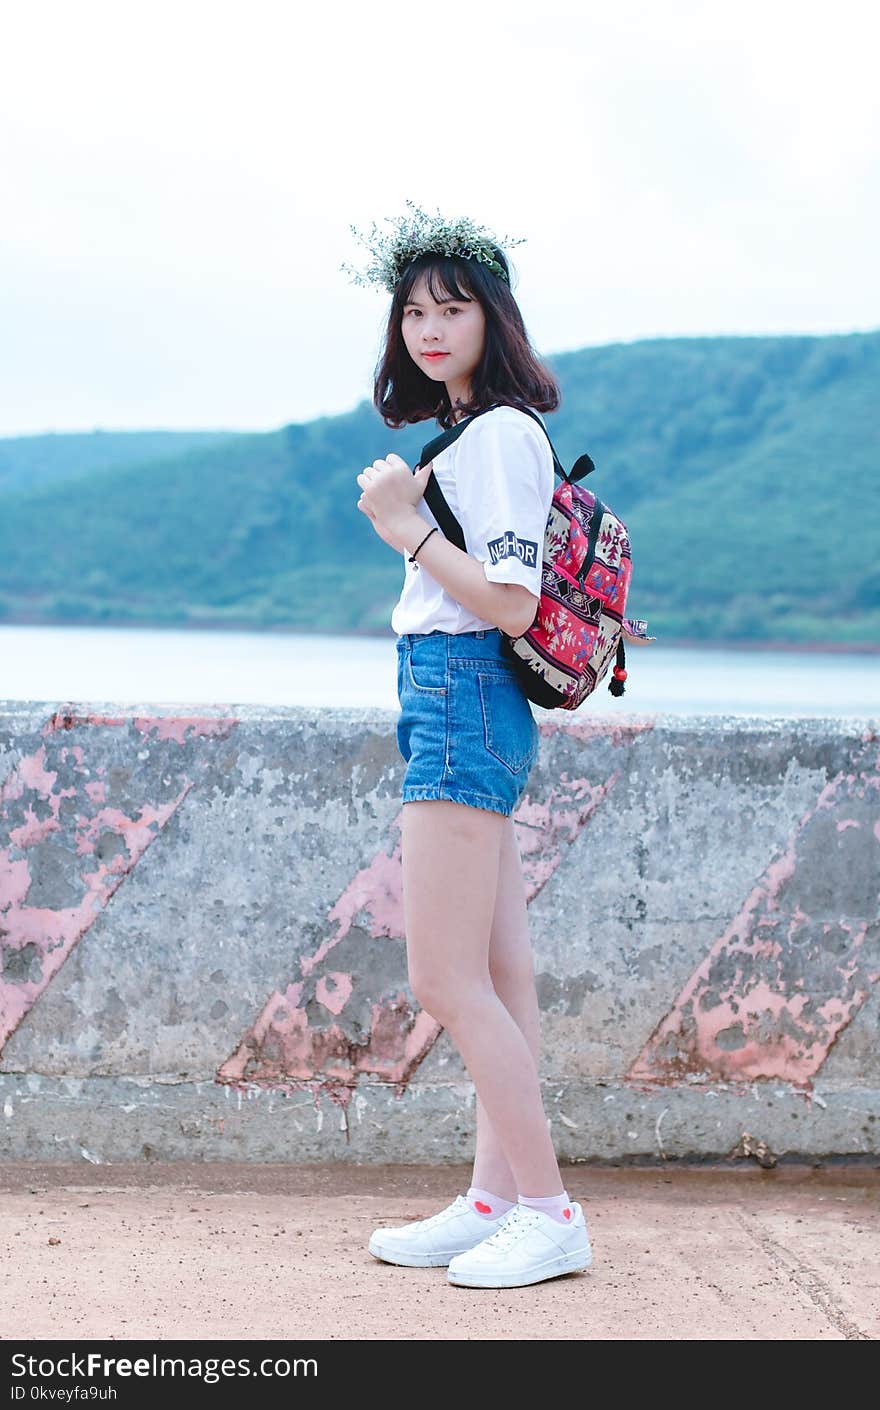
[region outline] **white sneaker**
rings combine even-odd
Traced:
[[[571,1201],[574,1219],[570,1224],[563,1225],[543,1211],[517,1204],[500,1220],[498,1229],[466,1252],[452,1259],[448,1267],[448,1282],[471,1287],[516,1287],[534,1283],[563,1274],[587,1269],[592,1264],[592,1251],[581,1204]]]
[[[504,1215],[493,1220],[474,1212],[463,1195],[458,1195],[448,1207],[425,1219],[397,1227],[382,1227],[375,1230],[369,1239],[368,1250],[376,1259],[399,1265],[415,1267],[436,1267],[448,1265],[451,1258],[472,1248],[499,1227]]]

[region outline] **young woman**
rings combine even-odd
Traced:
[[[476,1152],[470,1188],[431,1218],[373,1232],[368,1248],[377,1259],[408,1266],[448,1266],[448,1281],[466,1286],[517,1287],[590,1266],[591,1249],[583,1211],[563,1186],[543,1105],[538,1074],[540,1023],[520,858],[512,817],[538,753],[538,728],[513,667],[502,651],[502,633],[515,638],[532,625],[540,594],[543,538],[555,481],[548,437],[523,405],[542,413],[559,405],[559,386],[534,353],[511,289],[508,261],[495,239],[468,223],[459,224],[457,244],[444,224],[435,240],[429,224],[413,252],[412,227],[384,263],[385,283],[393,291],[384,352],[374,385],[374,403],[392,428],[434,417],[445,429],[479,411],[453,443],[415,473],[394,453],[359,473],[359,505],[380,537],[405,557],[405,582],[390,622],[398,637],[399,747],[406,766],[402,790],[402,870],[409,984],[419,1004],[446,1028],[476,1086]],[[445,537],[422,495],[431,469],[465,535],[466,553]]]

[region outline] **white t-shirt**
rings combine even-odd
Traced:
[[[468,554],[482,563],[487,581],[520,584],[540,598],[544,535],[555,486],[554,462],[548,438],[530,415],[514,407],[499,406],[475,418],[455,441],[433,459],[433,471],[448,504],[463,530]],[[449,594],[424,566],[408,563],[409,552],[404,552],[405,577],[403,588],[390,620],[394,633],[467,632],[496,625],[478,617]],[[438,523],[423,497],[415,507],[429,528]]]

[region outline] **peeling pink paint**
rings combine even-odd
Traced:
[[[626,1075],[632,1083],[785,1080],[804,1090],[880,977],[863,963],[870,917],[807,915],[794,885],[820,859],[829,834],[840,848],[880,838],[880,824],[866,815],[880,788],[874,735],[866,731],[861,752],[828,784],[682,989]],[[228,737],[236,718],[98,716],[58,711],[42,727],[42,745],[18,764],[0,786],[0,837],[7,823],[8,846],[0,850],[0,1049],[60,968],[66,957],[195,784],[181,773],[175,796],[159,805],[146,801],[130,814],[107,804],[106,768],[87,769],[84,746],[61,742],[71,729],[127,727],[156,744]],[[356,873],[327,913],[328,933],[311,955],[299,958],[300,977],[270,995],[250,1030],[216,1073],[217,1082],[313,1091],[346,1106],[362,1075],[370,1074],[403,1090],[443,1030],[394,978],[385,992],[356,1012],[357,1001],[374,979],[367,956],[362,972],[323,968],[344,939],[404,941],[399,838]],[[599,779],[563,772],[541,799],[526,797],[514,818],[529,903],[538,895],[620,778],[619,768]],[[56,909],[25,904],[36,877],[29,854],[54,834],[72,858],[69,879],[81,889],[75,905]],[[559,729],[585,743],[600,739],[621,747],[655,726],[653,721],[593,719],[573,724],[540,724],[543,734]],[[804,991],[804,975],[813,970],[834,981],[817,996]],[[400,944],[400,969],[405,974],[404,944]],[[119,843],[103,849],[108,834]]]
[[[531,902],[540,892],[564,860],[567,850],[577,839],[598,809],[606,800],[621,774],[616,770],[602,782],[593,783],[582,777],[570,779],[564,771],[542,801],[534,800],[527,794],[517,811],[516,824],[527,902]]]
[[[156,834],[162,828],[193,786],[192,781],[188,781],[178,795],[159,807],[144,805],[137,817],[131,817],[117,808],[103,807],[89,818],[81,817],[77,819],[74,836],[75,840],[75,849],[78,855],[93,854],[103,832],[114,832],[125,840],[129,854],[139,856]],[[120,870],[116,863],[122,862],[122,870],[129,869],[123,858],[117,857],[111,865],[111,869]]]
[[[291,983],[283,993],[271,993],[252,1028],[217,1072],[216,1080],[232,1084],[251,1083],[288,1089],[307,1086],[316,1098],[322,1090],[340,1105],[347,1105],[360,1073],[371,1073],[403,1089],[441,1031],[440,1025],[400,991],[371,1005],[369,1032],[350,1034],[338,1023],[311,1022],[304,1005],[308,1000],[306,981],[325,958],[358,924],[371,938],[399,938],[404,934],[399,839],[390,856],[382,850],[354,877],[327,915],[333,930],[312,955],[298,959],[303,979]],[[314,997],[336,1017],[343,1012],[356,989],[353,976],[334,969],[317,978]]]
[[[169,741],[184,745],[188,739],[201,738],[225,738],[239,722],[237,717],[171,716],[105,716],[94,714],[78,714],[74,712],[58,711],[49,717],[41,732],[44,736],[62,730],[85,726],[131,726],[144,737],[153,737],[157,742]]]
[[[316,997],[323,1006],[335,1014],[340,1013],[350,998],[353,990],[353,984],[351,976],[342,972],[336,971],[325,974],[318,982],[316,986]]]
[[[328,912],[329,933],[312,955],[299,957],[302,978],[270,996],[250,1031],[217,1072],[217,1080],[235,1085],[251,1083],[290,1090],[308,1086],[317,1100],[323,1090],[340,1106],[347,1106],[360,1075],[369,1073],[397,1086],[399,1096],[443,1029],[396,984],[393,993],[371,1004],[369,1031],[336,1021],[326,1026],[322,1016],[310,1017],[311,978],[339,943],[358,925],[368,938],[405,939],[398,813],[396,821],[398,840],[390,853],[383,847],[354,877]],[[621,775],[619,769],[597,784],[582,776],[571,779],[564,773],[542,802],[524,799],[514,818],[529,903],[539,893]],[[363,979],[338,970],[326,972],[314,982],[314,998],[338,1019],[372,976],[368,956],[363,966]],[[405,974],[405,950],[401,943],[401,970]]]
[[[586,743],[599,739],[618,747],[630,744],[641,734],[652,731],[655,727],[654,717],[629,716],[625,719],[611,715],[605,716],[594,715],[580,720],[565,723],[542,719],[538,725],[540,733],[549,738],[560,732]]]
[[[400,848],[398,843],[390,856],[381,850],[366,867],[359,871],[343,892],[340,898],[328,913],[328,921],[336,927],[311,957],[301,957],[299,962],[302,973],[308,976],[342,938],[349,933],[359,913],[367,913],[367,932],[373,936],[401,937],[404,932],[402,897],[400,881]]]
[[[403,1088],[442,1030],[436,1021],[400,992],[384,1003],[371,1005],[369,1034],[364,1038],[354,1039],[336,1022],[324,1027],[312,1026],[304,1009],[299,1007],[302,985],[290,985],[285,994],[273,993],[250,1033],[217,1073],[217,1080],[234,1083],[258,1081],[261,1086],[311,1086],[316,1097],[321,1089],[345,1106],[359,1074],[369,1072]]]
[[[832,830],[839,840],[863,827],[858,805],[875,806],[880,780],[877,758],[872,746],[859,752],[853,772],[840,774],[823,788],[813,808],[805,813],[781,856],[773,862],[684,986],[627,1073],[628,1081],[645,1082],[781,1079],[807,1090],[834,1043],[864,1003],[880,976],[861,964],[861,950],[874,917],[822,919],[809,917],[788,893],[800,872],[821,865],[826,827],[822,813],[839,811]],[[821,997],[798,990],[812,971],[835,987]]]
[[[0,787],[0,836],[6,835],[8,845],[0,847],[0,1050],[61,967],[69,954],[194,786],[194,780],[182,774],[176,795],[158,806],[145,801],[133,816],[118,808],[105,806],[106,785],[90,777],[83,745],[62,745],[60,731],[82,726],[135,725],[139,733],[147,733],[148,720],[55,713],[40,732],[43,742],[34,752],[21,758]],[[35,879],[32,867],[34,849],[52,833],[73,860],[66,882],[79,887],[80,895],[75,905],[56,908],[26,904]],[[227,733],[235,720],[218,720],[172,719],[170,731],[158,730],[159,739],[183,742],[186,731],[215,738],[220,723]],[[122,843],[106,862],[97,852],[100,842],[110,834]],[[76,800],[62,824],[60,811],[64,799]],[[62,772],[69,786],[58,786]],[[24,820],[12,823],[19,812]]]
[[[29,804],[27,812],[26,820],[20,827],[11,829],[9,835],[9,842],[16,847],[23,848],[34,845],[48,836],[51,832],[59,830],[59,824],[54,816],[37,820]]]
[[[209,738],[226,739],[232,728],[238,725],[239,721],[236,717],[180,717],[162,716],[160,717],[134,717],[130,721],[145,739],[151,737],[156,741],[169,741],[181,744],[196,738]]]

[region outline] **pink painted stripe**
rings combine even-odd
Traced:
[[[830,868],[833,877],[880,875],[880,856],[865,857],[863,848],[879,841],[874,823],[880,786],[875,740],[858,751],[849,770],[829,782],[803,817],[780,857],[773,861],[683,987],[626,1074],[631,1082],[693,1083],[697,1081],[780,1079],[807,1090],[835,1042],[864,1004],[880,975],[863,962],[862,951],[869,929],[877,924],[876,909],[873,915],[847,916],[847,897],[839,896],[840,914],[811,917],[803,912],[797,895],[809,893],[816,868]],[[802,987],[808,979],[822,984],[821,992],[809,992]]]
[[[357,872],[327,913],[328,933],[312,954],[299,957],[300,978],[269,997],[254,1024],[217,1072],[217,1080],[234,1085],[251,1083],[289,1090],[306,1086],[316,1095],[324,1090],[340,1105],[346,1106],[361,1074],[369,1074],[396,1085],[401,1093],[443,1029],[436,1021],[418,1007],[407,988],[405,945],[400,943],[399,978],[371,1004],[369,1030],[355,1023],[357,1001],[367,985],[371,991],[375,983],[368,951],[357,973],[323,968],[339,944],[351,935],[377,940],[390,938],[403,943],[404,929],[399,813],[395,823],[398,839],[389,852],[385,846]],[[566,857],[568,850],[612,791],[621,771],[616,769],[599,781],[563,774],[542,800],[524,798],[514,819],[522,861],[527,901],[533,900]],[[616,743],[626,743],[627,731],[613,727]],[[608,737],[608,726],[603,730],[587,729],[590,738]],[[314,1012],[317,1004],[333,1016],[333,1023]]]
[[[190,739],[226,737],[237,721],[194,717],[108,717],[56,712],[39,732],[43,741],[33,753],[23,756],[0,787],[0,835],[6,838],[0,850],[0,1051],[111,898],[194,786],[194,780],[180,773],[176,795],[158,805],[145,800],[133,814],[106,804],[106,767],[87,768],[84,745],[65,742],[71,728],[134,727],[139,737],[182,744]],[[74,904],[57,908],[28,904],[39,859],[35,850],[50,837],[74,859],[65,879],[80,894]],[[119,839],[121,847],[102,847],[109,834]],[[62,800],[70,801],[61,814]]]

